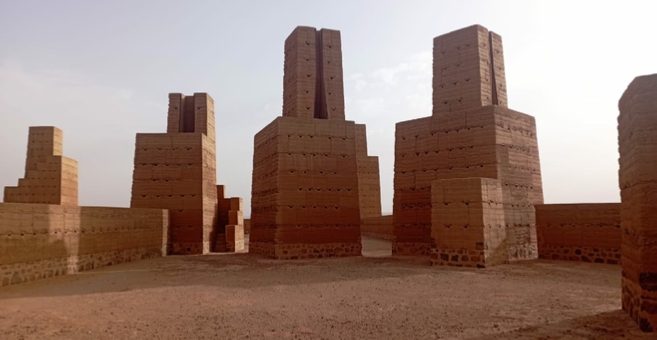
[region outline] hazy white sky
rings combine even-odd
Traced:
[[[168,92],[209,92],[216,104],[218,183],[226,184],[228,195],[243,197],[249,216],[253,135],[282,112],[283,46],[285,38],[298,25],[342,30],[347,119],[367,124],[369,153],[380,157],[383,212],[392,211],[392,198],[395,122],[431,115],[432,37],[478,23],[503,36],[509,107],[536,117],[546,203],[618,202],[617,101],[633,77],[657,72],[654,15],[657,11],[657,1],[440,1],[384,0],[302,1],[100,1],[0,0],[0,186],[16,185],[23,172],[28,126],[53,125],[64,130],[64,154],[79,161],[80,201],[82,205],[129,206],[135,132],[165,132]]]

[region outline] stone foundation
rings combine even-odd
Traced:
[[[169,250],[169,254],[180,255],[197,255],[208,253],[210,250],[204,252],[204,248],[206,248],[205,244],[200,244],[196,242],[191,243],[171,243],[168,248]],[[206,247],[209,249],[209,245]]]
[[[165,254],[165,250],[161,247],[150,247],[148,248],[141,248],[121,250],[103,253],[48,259],[30,262],[7,264],[0,266],[0,286],[5,286],[63,275],[67,275],[114,265],[129,262],[151,258],[160,257]]]
[[[311,259],[321,258],[344,257],[361,256],[362,248],[361,244],[341,243],[303,244],[277,244],[273,245],[270,243],[253,243],[249,245],[249,252],[258,253],[270,258],[282,260]]]
[[[556,246],[550,245],[546,245],[541,250],[540,255],[540,259],[589,262],[597,263],[620,264],[621,258],[621,253],[619,248],[601,248],[579,247]]]
[[[509,258],[510,261],[529,260],[535,259],[539,257],[538,247],[536,242],[520,245],[511,246],[508,248]],[[534,236],[534,240],[536,239]]]
[[[409,256],[426,256],[430,255],[431,251],[431,243],[398,242],[392,242],[392,252],[394,255]]]
[[[443,265],[461,267],[470,267],[485,268],[485,254],[483,250],[440,250],[434,249],[430,256],[432,265]]]
[[[261,254],[262,255],[269,258],[275,258],[275,248],[273,243],[265,242],[254,242],[250,241],[248,246],[249,248],[249,253]]]
[[[348,243],[324,243],[320,244],[279,244],[275,245],[276,255],[276,259],[308,259],[319,258],[342,257],[361,256],[362,252],[362,247],[360,243],[356,244]]]
[[[654,332],[655,330],[651,324],[650,316],[652,316],[651,311],[655,311],[655,304],[649,302],[646,298],[648,294],[645,294],[640,284],[637,283],[626,275],[623,270],[623,276],[621,281],[622,293],[622,308],[639,326],[642,331],[647,332]]]

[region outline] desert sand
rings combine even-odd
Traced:
[[[430,266],[428,259],[391,257],[390,242],[364,237],[364,257],[314,260],[276,261],[252,254],[216,254],[200,256],[172,256],[128,263],[82,273],[0,288],[0,339],[375,339],[651,339],[656,336],[641,333],[628,316],[620,310],[620,266],[574,262],[526,261],[484,269],[470,269]]]

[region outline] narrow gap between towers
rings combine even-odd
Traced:
[[[499,105],[496,80],[494,57],[494,53],[493,42],[492,32],[489,32],[488,37],[489,35],[489,56],[490,64],[489,62],[490,68],[491,86],[492,104],[495,105]]]
[[[323,59],[324,55],[323,50],[323,39],[322,30],[318,30],[316,33],[316,78],[315,95],[314,118],[323,119],[328,119],[328,113],[325,94],[325,85],[323,67],[324,64]]]

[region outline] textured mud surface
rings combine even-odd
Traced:
[[[429,260],[382,257],[390,254],[390,242],[367,239],[363,243],[364,254],[375,257],[285,261],[268,260],[255,255],[240,254],[157,258],[13,286],[0,288],[0,328],[3,339],[257,339],[261,338],[284,339],[584,339],[652,338],[640,332],[627,315],[620,310],[620,267],[615,265],[548,261],[531,261],[484,269],[469,269],[429,266]]]

